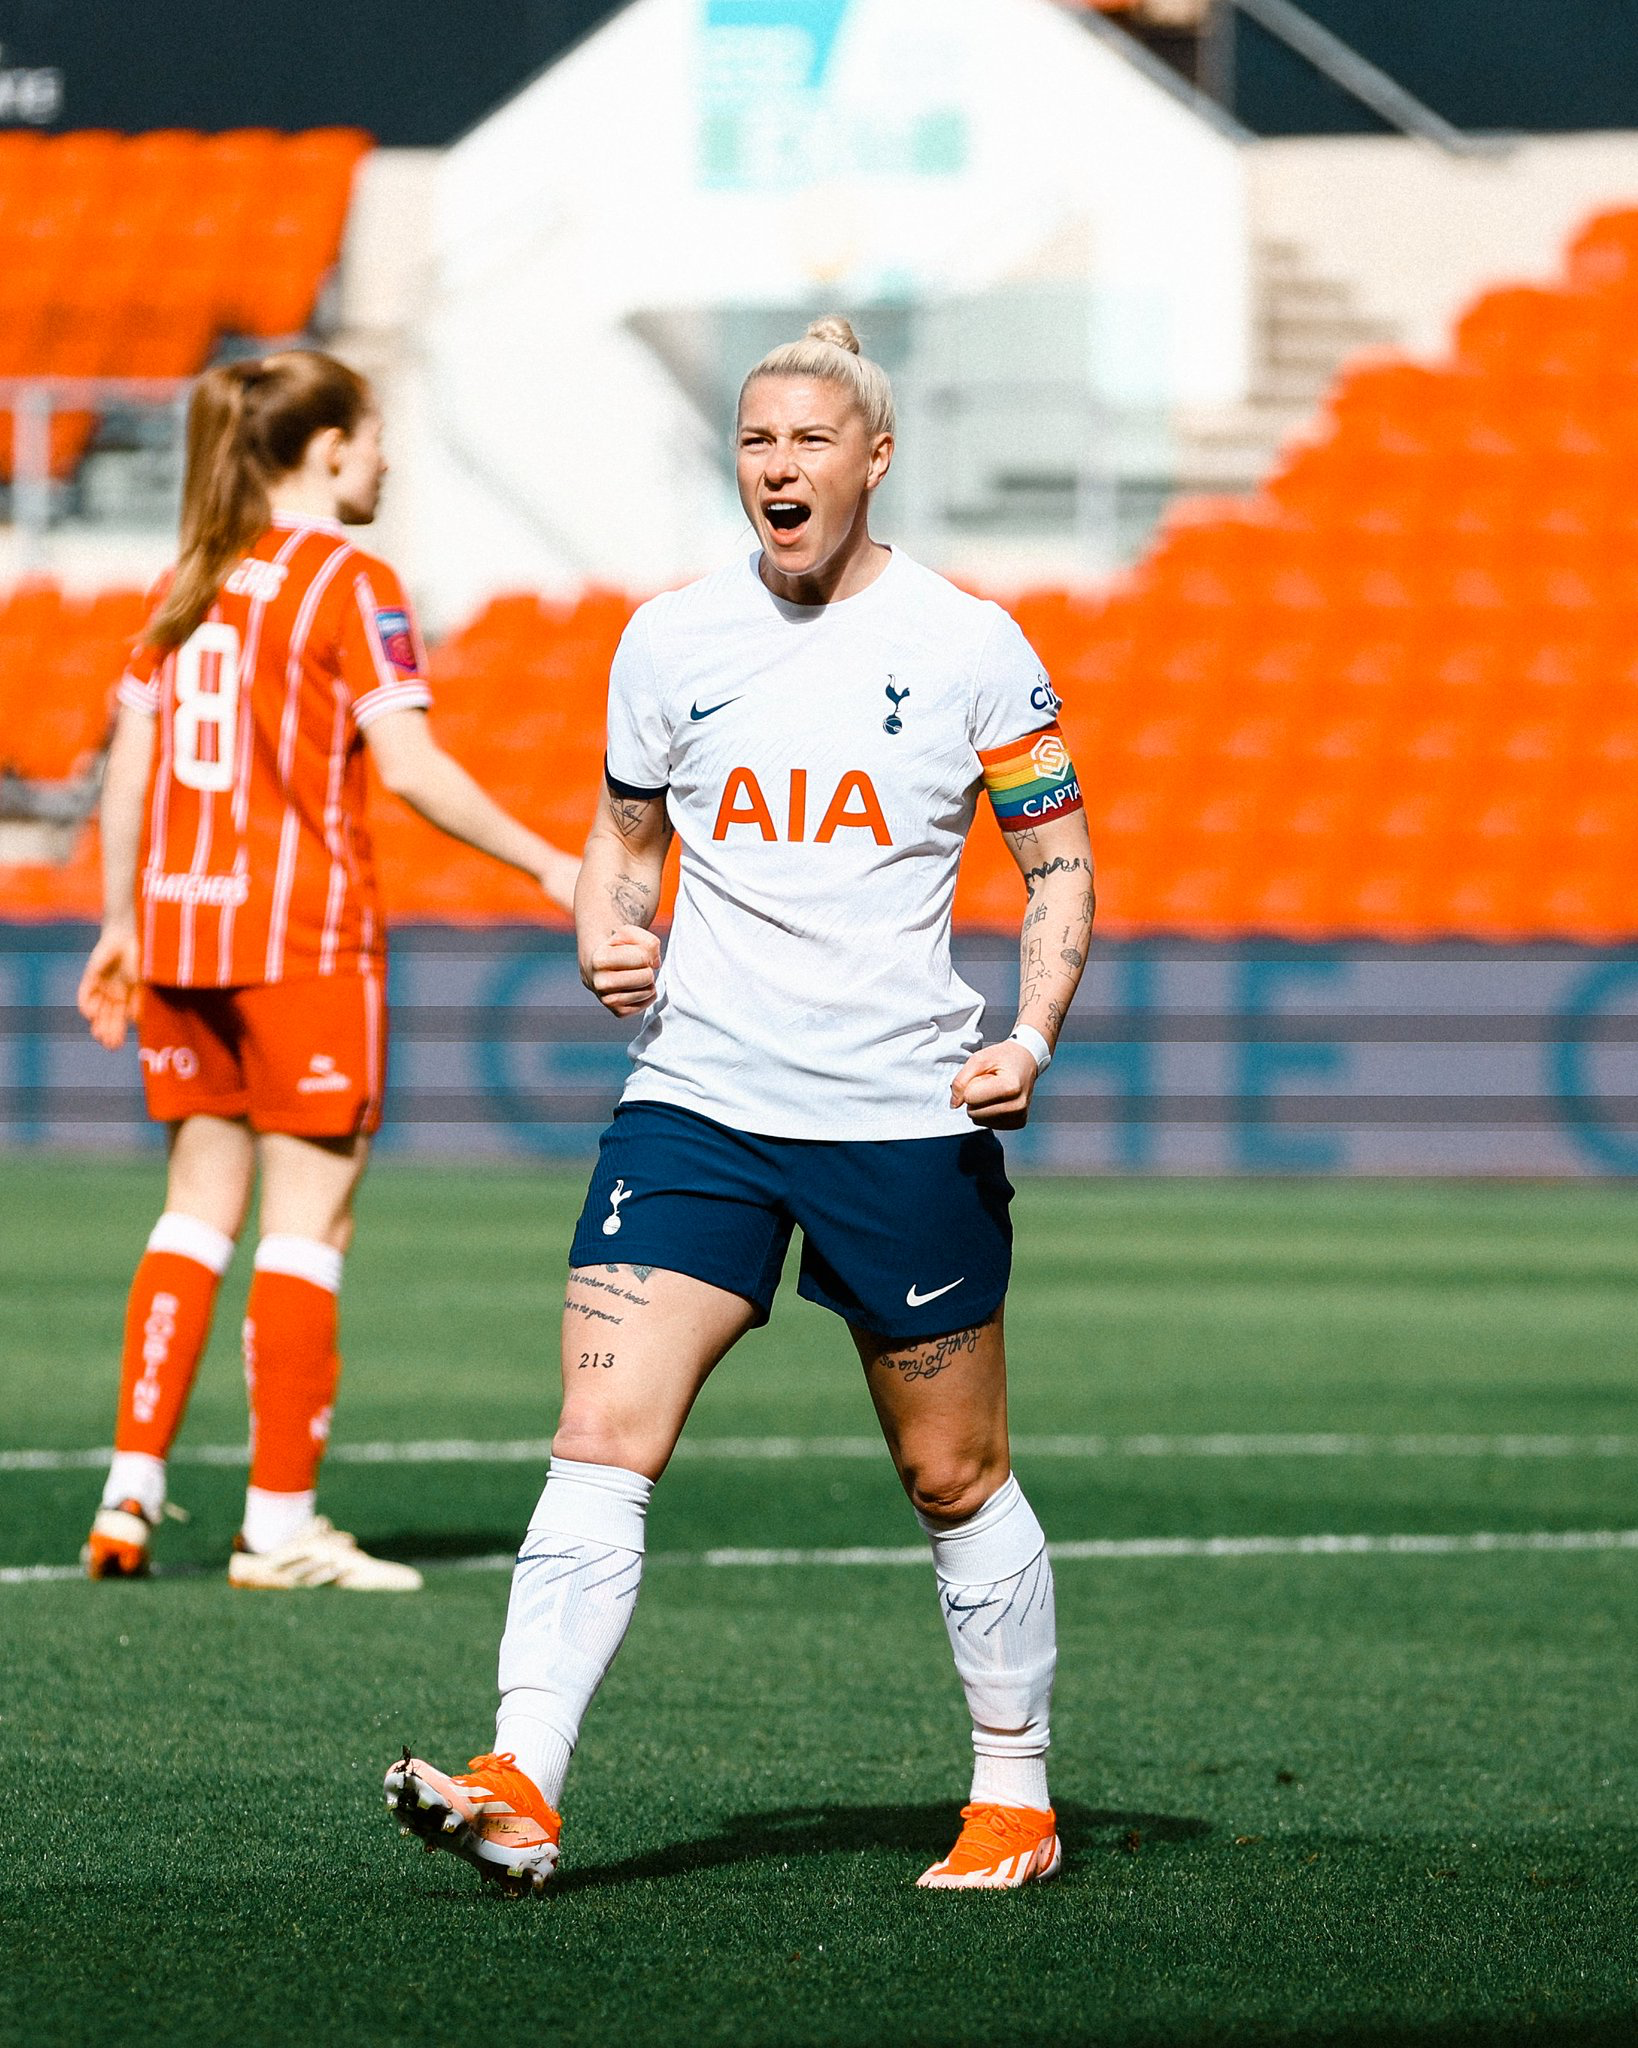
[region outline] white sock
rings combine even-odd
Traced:
[[[554,1457],[515,1569],[499,1664],[500,1709],[497,1716],[495,1750],[511,1753],[551,1807],[557,1808],[582,1718],[619,1649],[636,1603],[642,1573],[646,1511],[654,1482],[632,1470]]]
[[[931,1542],[941,1606],[972,1720],[975,1759],[971,1799],[1046,1810],[1050,1806],[1045,1763],[1056,1650],[1053,1580],[1041,1526],[1012,1476],[969,1520],[951,1527],[917,1515]]]
[[[125,1501],[133,1499],[139,1503],[146,1519],[156,1526],[161,1517],[167,1490],[167,1468],[165,1460],[145,1453],[115,1451],[101,1499],[101,1507],[118,1509]]]
[[[339,1294],[344,1270],[344,1253],[320,1240],[289,1234],[271,1234],[259,1238],[253,1262],[255,1271],[269,1271],[304,1280],[333,1294]]]
[[[226,1273],[235,1249],[235,1240],[203,1220],[182,1212],[166,1211],[158,1219],[147,1240],[147,1251],[169,1253],[193,1259],[220,1278]]]
[[[316,1493],[311,1490],[296,1492],[275,1492],[249,1486],[247,1490],[241,1532],[246,1546],[251,1552],[264,1553],[281,1549],[298,1535],[313,1518],[316,1510]]]

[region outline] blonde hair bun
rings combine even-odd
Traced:
[[[747,374],[739,394],[739,415],[743,416],[746,393],[752,384],[762,377],[791,377],[838,384],[848,391],[872,435],[895,433],[895,415],[891,384],[882,367],[861,353],[860,342],[849,320],[838,314],[826,314],[809,323],[802,338],[773,349]]]
[[[835,314],[827,314],[817,318],[809,324],[805,331],[805,338],[833,345],[856,356],[861,354],[860,341],[850,323],[845,317]]]

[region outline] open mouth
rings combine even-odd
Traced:
[[[764,505],[764,514],[769,526],[774,532],[785,535],[793,535],[801,531],[810,517],[811,507],[794,500],[771,500]]]

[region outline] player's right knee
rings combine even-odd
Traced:
[[[621,1418],[597,1415],[578,1416],[566,1407],[552,1442],[552,1456],[581,1463],[613,1466],[654,1478],[664,1465],[668,1447],[657,1446],[651,1429],[644,1429],[636,1421],[624,1422]]]

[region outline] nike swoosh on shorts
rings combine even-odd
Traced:
[[[905,1297],[907,1307],[917,1307],[933,1301],[962,1284],[965,1276],[960,1276],[957,1281],[923,1294],[912,1284]]]
[[[696,721],[709,717],[717,711],[738,700],[738,698],[723,701],[702,710],[697,704],[697,700],[691,705],[690,714],[691,720]]]

